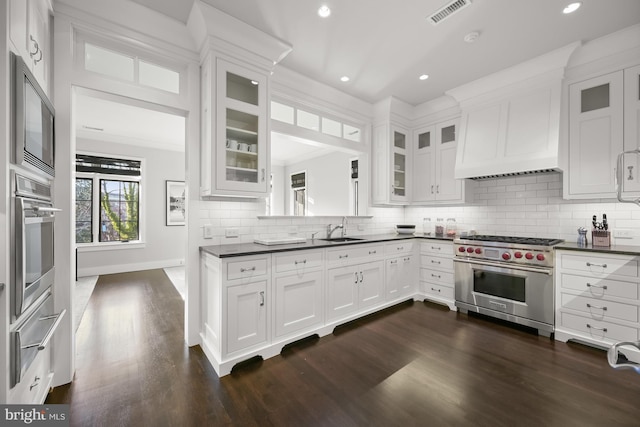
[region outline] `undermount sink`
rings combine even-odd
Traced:
[[[338,238],[333,238],[317,239],[320,240],[330,242],[344,242],[355,241],[364,240],[360,238],[344,237],[336,237]]]

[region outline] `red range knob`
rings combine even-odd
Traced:
[[[462,253],[466,252],[465,251],[465,248],[461,246],[461,247],[458,248],[458,251]]]
[[[525,258],[528,260],[532,260],[534,257],[532,253],[526,253]]]
[[[522,253],[518,251],[519,252],[515,252],[514,254],[515,258],[519,258],[518,259],[522,258],[523,254]]]
[[[539,261],[544,261],[545,259],[545,258],[544,254],[540,254],[542,253],[538,254],[537,253],[536,259]]]
[[[505,260],[509,260],[511,257],[511,255],[507,252],[506,252],[502,254],[502,258]]]
[[[480,248],[476,248],[475,251],[476,254],[480,254],[482,253],[482,249]]]
[[[474,252],[474,248],[470,247],[469,246],[466,250],[467,253],[472,253]]]

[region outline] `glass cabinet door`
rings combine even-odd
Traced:
[[[266,77],[222,60],[217,60],[218,88],[217,173],[216,171],[218,189],[263,193],[267,194],[267,159],[266,152],[267,130]]]
[[[398,130],[393,130],[393,175],[392,192],[393,196],[398,196],[395,198],[405,198],[407,194],[407,166],[406,154],[407,138],[406,133],[399,132]]]

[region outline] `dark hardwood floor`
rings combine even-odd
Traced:
[[[71,403],[71,424],[75,426],[410,426],[640,426],[640,376],[632,371],[616,371],[607,366],[605,352],[576,344],[559,343],[487,318],[463,315],[429,303],[406,303],[340,327],[331,335],[318,339],[309,339],[285,349],[280,356],[241,367],[220,380],[199,347],[186,348],[183,337],[183,302],[162,270],[100,276],[77,334],[78,356],[74,383],[54,389],[46,403]]]

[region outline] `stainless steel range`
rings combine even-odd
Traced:
[[[553,246],[564,241],[559,239],[529,238],[482,235],[478,235],[454,240],[455,290],[456,305],[462,313],[471,311],[491,316],[538,329],[539,335],[550,336],[554,329],[554,282],[553,278],[554,256]]]

